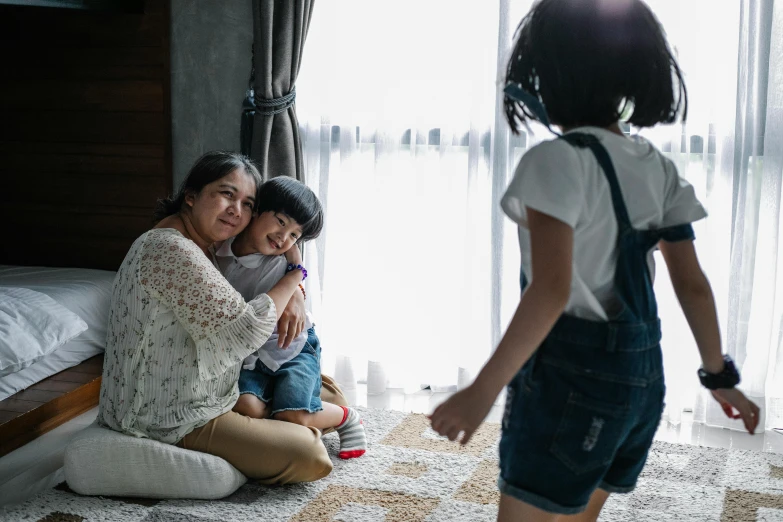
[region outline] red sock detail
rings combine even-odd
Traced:
[[[347,419],[349,415],[349,411],[347,407],[341,406],[340,406],[344,411],[344,415],[342,421],[336,426],[338,427],[342,426],[345,422]]]
[[[361,456],[364,455],[366,450],[362,449],[360,450],[340,451],[338,456],[342,459],[347,459],[356,458]]]

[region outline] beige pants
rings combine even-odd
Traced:
[[[177,443],[179,447],[203,452],[218,456],[226,460],[248,477],[266,485],[314,481],[324,477],[330,473],[333,467],[322,441],[319,429],[271,419],[253,419],[232,411],[218,417],[190,433]],[[322,375],[321,400],[347,407],[345,396],[331,377]]]

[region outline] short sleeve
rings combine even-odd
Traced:
[[[707,213],[695,193],[694,187],[679,175],[675,166],[671,160],[662,156],[666,175],[666,183],[663,207],[663,220],[660,227],[664,228],[693,223],[706,217]]]
[[[269,295],[263,294],[249,303],[232,287],[203,253],[193,242],[174,232],[161,229],[161,233],[149,235],[142,250],[139,271],[139,282],[150,295],[172,311],[195,343],[200,377],[204,379],[215,378],[241,361],[265,342],[273,331],[276,321],[276,309]]]
[[[526,208],[531,208],[565,223],[575,229],[583,208],[585,190],[581,163],[577,154],[573,147],[563,140],[554,140],[542,143],[532,148],[521,158],[511,182],[501,200],[501,206],[507,216],[520,226],[527,228]]]

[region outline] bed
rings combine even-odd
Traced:
[[[82,319],[86,325],[85,330],[26,367],[0,377],[0,455],[7,453],[97,404],[111,293],[115,272],[95,269],[32,267],[0,265],[0,291],[14,289],[27,289],[49,297],[56,303]]]

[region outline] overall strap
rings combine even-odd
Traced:
[[[588,147],[592,152],[603,171],[610,187],[614,212],[618,223],[619,231],[621,234],[632,227],[631,223],[614,167],[607,150],[599,141],[595,136],[585,133],[569,133],[561,136],[562,139],[574,146],[582,148]]]

